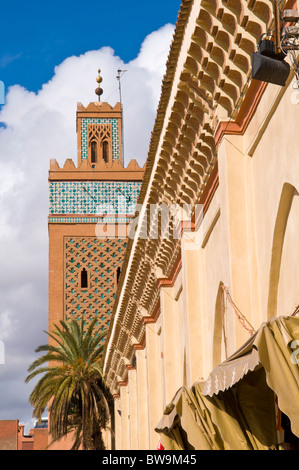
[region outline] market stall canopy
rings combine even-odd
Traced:
[[[207,381],[205,382],[202,393],[207,396],[212,396],[228,389],[244,377],[249,371],[253,371],[260,366],[260,360],[258,352],[254,345],[256,334],[232,356],[212,371]]]
[[[196,382],[190,390],[184,387],[179,389],[172,401],[166,408],[162,418],[155,429],[159,433],[161,442],[166,450],[264,450],[277,445],[277,440],[274,399],[274,394],[266,383],[263,369],[261,368],[252,376],[250,372],[245,380],[241,380],[237,386],[238,390],[231,394],[231,389],[224,393],[220,391],[220,396],[206,397],[201,394],[201,384]]]
[[[161,441],[166,450],[224,450],[225,446],[218,429],[212,422],[209,411],[200,395],[194,394],[192,390],[182,387],[176,394],[171,402],[166,408],[162,418],[154,430],[160,434]]]
[[[299,370],[297,356],[299,360],[299,319],[295,317],[279,317],[262,324],[260,328],[235,354],[212,371],[207,381],[203,383],[197,382],[189,389],[185,387],[180,388],[166,409],[155,430],[160,434],[162,443],[167,450],[227,450],[263,450],[276,447],[278,443],[277,436],[276,399],[280,410],[291,420],[292,432],[299,437]]]
[[[267,385],[273,390],[278,399],[278,405],[280,410],[290,418],[293,433],[299,437],[299,369],[298,365],[297,354],[299,360],[299,318],[295,317],[279,317],[262,324],[258,331],[251,337],[247,343],[232,356],[212,371],[202,390],[202,394],[207,397],[215,397],[221,392],[228,390],[236,384],[250,372],[263,368],[265,372],[265,377]]]

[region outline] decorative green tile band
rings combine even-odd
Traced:
[[[87,214],[100,216],[107,215],[134,215],[137,201],[142,183],[132,181],[120,182],[100,181],[102,182],[62,181],[50,182],[49,187],[49,215],[57,215],[61,214],[66,215],[70,214],[83,215]]]
[[[70,223],[68,224],[77,223],[85,223],[96,224],[101,223],[105,224],[109,223],[118,224],[127,224],[133,221],[133,217],[49,217],[48,220],[49,223]]]

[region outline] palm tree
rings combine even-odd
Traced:
[[[56,325],[52,333],[45,332],[55,343],[40,346],[36,349],[37,353],[46,351],[45,355],[34,361],[28,369],[29,374],[26,379],[26,384],[39,374],[44,374],[34,388],[29,398],[30,403],[34,407],[33,416],[40,420],[48,405],[49,411],[50,433],[54,441],[62,438],[72,431],[74,435],[74,442],[71,450],[78,450],[82,444],[84,450],[104,449],[102,430],[106,428],[112,412],[113,401],[109,391],[104,382],[102,371],[103,339],[106,333],[98,334],[95,329],[97,319],[95,318],[85,333],[84,328],[84,321],[79,322],[75,320],[68,323],[61,321],[61,328]]]

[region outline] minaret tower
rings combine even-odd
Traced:
[[[107,330],[110,324],[112,309],[127,243],[126,230],[134,216],[137,199],[140,191],[144,170],[132,159],[125,169],[123,165],[122,144],[122,110],[120,102],[113,107],[100,100],[103,92],[101,87],[102,79],[100,72],[97,78],[98,87],[95,92],[98,99],[85,107],[80,102],[77,106],[76,122],[78,159],[77,165],[69,158],[61,169],[56,160],[51,160],[49,175],[49,216],[48,220],[49,236],[49,332],[59,320],[84,319],[86,326],[96,315],[99,330]]]

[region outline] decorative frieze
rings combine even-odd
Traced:
[[[163,83],[161,98],[150,146],[147,165],[140,200],[146,207],[144,219],[139,221],[140,233],[146,229],[149,236],[137,238],[134,244],[130,243],[125,262],[129,269],[120,287],[121,293],[116,302],[114,312],[114,325],[106,353],[105,368],[108,383],[113,391],[117,392],[118,386],[117,377],[122,376],[122,370],[114,352],[115,348],[129,359],[133,353],[130,335],[141,341],[145,334],[143,308],[150,318],[159,300],[159,284],[158,267],[164,278],[169,277],[180,254],[180,240],[173,237],[175,223],[170,219],[170,236],[151,239],[150,234],[157,222],[155,217],[148,227],[148,216],[151,204],[189,205],[193,217],[195,208],[203,200],[209,203],[218,180],[215,171],[217,167],[217,149],[220,134],[217,130],[223,121],[229,126],[238,116],[251,82],[251,55],[256,49],[260,36],[270,28],[272,20],[272,2],[268,0],[203,0],[196,2],[185,0],[182,5]],[[119,335],[122,325],[131,325],[127,339]],[[136,311],[136,301],[141,307]],[[213,184],[209,183],[212,177]]]
[[[139,194],[141,185],[141,181],[117,181],[113,182],[107,181],[51,181],[49,184],[49,214],[53,215],[68,214],[84,215],[88,214],[99,215],[134,215],[136,204]]]

